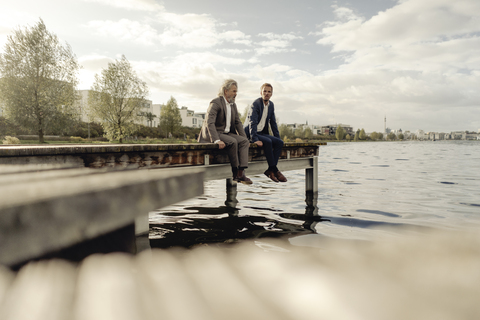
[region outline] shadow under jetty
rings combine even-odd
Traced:
[[[250,212],[257,211],[258,215],[249,214],[241,215],[241,209],[237,208],[236,188],[230,188],[227,180],[227,195],[225,206],[215,207],[186,207],[179,211],[164,211],[159,213],[160,219],[150,223],[150,244],[152,248],[165,248],[178,246],[188,248],[199,245],[226,244],[236,243],[248,239],[289,237],[315,233],[315,225],[321,221],[330,221],[319,216],[317,204],[318,192],[307,192],[305,213],[288,213],[265,208],[244,207]],[[261,211],[268,211],[268,214],[263,215]]]

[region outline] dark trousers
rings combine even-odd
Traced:
[[[284,143],[281,139],[275,137],[267,134],[261,133],[257,133],[258,138],[263,144],[264,153],[266,157],[269,166],[268,170],[275,172],[279,171],[276,166],[277,166],[278,162]]]

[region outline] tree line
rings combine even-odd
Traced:
[[[0,56],[0,106],[3,110],[5,118],[0,119],[3,133],[38,134],[39,143],[43,143],[45,134],[61,134],[76,133],[82,135],[87,130],[89,135],[103,135],[111,141],[117,140],[121,143],[127,137],[146,131],[156,135],[172,136],[180,130],[182,121],[176,100],[172,97],[161,110],[160,119],[161,130],[149,130],[137,124],[144,118],[151,124],[156,115],[143,111],[149,91],[146,83],[138,77],[125,56],[110,63],[100,74],[96,74],[88,98],[88,109],[89,123],[85,124],[80,121],[81,114],[77,103],[79,96],[77,92],[79,65],[75,55],[68,44],[62,44],[56,35],[47,30],[42,19],[33,26],[15,29],[7,38],[4,51]]]
[[[44,143],[46,134],[57,134],[65,136],[94,137],[105,136],[108,140],[122,142],[128,137],[137,136],[165,138],[184,136],[193,137],[198,129],[181,127],[182,121],[176,98],[171,97],[161,109],[158,128],[151,127],[156,115],[150,112],[143,111],[149,91],[146,83],[138,77],[125,55],[111,63],[96,75],[88,97],[88,124],[80,121],[81,114],[77,103],[79,96],[77,92],[79,65],[75,55],[68,43],[62,44],[56,35],[48,31],[42,19],[33,26],[15,29],[7,38],[4,51],[0,56],[0,106],[4,111],[5,118],[0,117],[0,135],[13,134],[37,134],[40,143]],[[310,127],[304,126],[293,128],[284,124],[279,124],[279,135],[286,141],[298,139],[316,140],[331,139],[331,136],[315,135]],[[367,137],[364,129],[359,130],[352,136],[346,133],[342,127],[338,126],[335,134],[336,140],[383,140],[383,134],[374,132]],[[391,132],[386,138],[394,141],[397,137]],[[149,126],[138,125],[145,118]],[[241,118],[244,122],[247,115],[247,108]]]
[[[344,128],[339,125],[336,129],[335,136],[337,140],[357,141],[366,140],[375,141],[380,140],[384,140],[384,134],[375,131],[367,135],[364,129],[358,129],[353,136],[347,133]],[[404,136],[401,132],[398,136],[391,132],[386,136],[386,140],[403,140]]]

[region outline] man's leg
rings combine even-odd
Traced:
[[[248,167],[248,153],[249,143],[248,139],[236,134],[230,133],[226,134],[220,134],[220,139],[225,142],[228,156],[232,167],[233,178],[237,181],[243,183],[247,184],[251,184],[252,182],[249,178],[245,176],[244,170]]]
[[[282,140],[273,136],[264,134],[258,134],[258,139],[263,142],[264,153],[267,159],[268,167],[267,171],[264,172],[265,175],[275,182],[286,182],[287,180],[283,175],[277,168],[278,161],[284,144]]]
[[[220,134],[220,140],[224,142],[226,144],[226,148],[225,149],[229,158],[232,168],[237,168],[239,167],[238,148],[238,143],[236,139],[232,137],[228,134],[222,134],[224,133]]]
[[[277,162],[278,164],[278,158],[276,163],[274,160],[274,155],[272,139],[273,137],[269,135],[259,134],[261,133],[257,134],[259,140],[262,142],[263,146],[264,154],[267,160],[268,166],[268,170],[273,171],[276,166]]]
[[[230,133],[229,135],[235,139],[237,140],[238,150],[238,152],[239,168],[244,169],[248,168],[248,155],[250,143],[250,141],[246,138],[237,134],[234,134]]]

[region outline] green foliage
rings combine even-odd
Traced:
[[[9,136],[5,136],[4,141],[3,139],[3,144],[11,144],[9,145],[16,144],[20,144],[20,140],[18,138]]]
[[[313,133],[310,127],[306,127],[304,133],[305,140],[306,139],[312,139],[313,137]]]
[[[374,133],[373,131],[370,135],[370,139],[374,141],[378,140],[378,133],[374,131]]]
[[[160,113],[160,126],[166,134],[165,136],[168,137],[171,135],[174,135],[180,130],[182,122],[181,116],[176,99],[172,96],[167,103],[167,104],[162,107]]]
[[[384,133],[378,133],[378,140],[383,140],[384,139],[383,134]]]
[[[284,137],[284,141],[286,141],[288,139],[293,139],[295,136],[292,128],[287,126],[286,124],[280,124],[278,128],[279,130],[280,137]]]
[[[108,64],[107,68],[102,70],[101,75],[96,74],[95,79],[90,92],[88,101],[90,113],[95,120],[100,122],[105,131],[105,135],[110,141],[117,140],[122,143],[124,138],[132,134],[135,130],[142,114],[142,109],[148,92],[148,88],[145,82],[138,78],[125,56],[120,59]]]
[[[156,115],[151,112],[148,112],[143,114],[149,124],[150,127],[152,127],[153,120],[157,117]]]
[[[295,130],[294,136],[297,138],[303,138],[304,136],[304,130],[303,126],[301,126],[296,129]]]
[[[53,131],[58,130],[70,124],[72,120],[78,117],[77,111],[74,105],[76,98],[77,73],[79,68],[76,58],[68,44],[62,45],[56,35],[48,31],[42,19],[33,27],[14,30],[13,35],[8,36],[4,51],[0,56],[0,98],[4,104],[6,117],[15,124],[27,130],[33,129],[38,135],[40,144],[44,142],[44,135],[48,130]]]
[[[351,141],[351,137],[350,134],[347,134],[345,138],[347,141]]]
[[[339,125],[338,126],[336,129],[335,136],[337,140],[343,140],[345,134],[345,130]]]
[[[364,129],[362,128],[359,134],[359,139],[362,140],[366,140],[367,138],[367,136]]]
[[[404,140],[404,136],[403,133],[401,133],[398,135],[398,139],[400,140]]]
[[[396,140],[396,135],[392,132],[391,132],[387,135],[387,139],[390,140]]]
[[[354,139],[355,142],[359,141],[359,135],[360,131],[358,129],[355,134]]]

